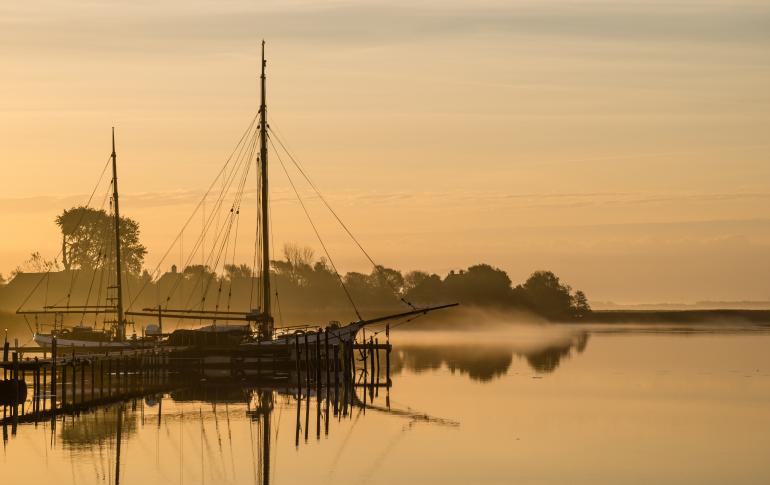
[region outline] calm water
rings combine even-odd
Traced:
[[[54,427],[50,421],[19,425],[15,435],[6,427],[1,463],[3,483],[64,484],[115,483],[118,468],[120,483],[130,484],[373,483],[507,484],[518,483],[713,483],[770,484],[770,333],[750,329],[716,332],[704,327],[686,332],[658,327],[590,328],[521,326],[506,331],[477,333],[399,333],[394,335],[393,388],[380,389],[346,416],[335,416],[332,405],[326,418],[326,402],[313,396],[298,403],[294,389],[206,386],[100,408],[76,417],[59,417]],[[364,389],[358,389],[358,399],[364,401]]]

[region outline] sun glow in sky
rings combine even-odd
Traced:
[[[54,216],[87,198],[110,152],[110,126],[117,128],[122,213],[139,221],[150,267],[156,264],[257,110],[260,40],[267,39],[270,123],[286,140],[328,198],[379,263],[405,270],[422,269],[442,273],[483,261],[500,267],[518,282],[535,269],[550,269],[594,300],[629,302],[770,299],[770,4],[762,1],[461,1],[381,2],[113,1],[43,1],[0,3],[0,159],[2,166],[0,272],[6,275],[35,250],[52,259],[60,247]],[[291,241],[319,248],[279,168],[271,166],[275,246]],[[366,261],[313,203],[341,270],[367,270]],[[243,244],[243,261],[250,260],[248,244]]]

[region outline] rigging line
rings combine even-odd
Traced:
[[[188,259],[187,264],[190,262],[197,252],[197,249],[202,239],[200,237],[194,246],[193,251]],[[189,304],[191,298],[201,281],[201,279],[198,279],[195,284],[185,305]],[[176,283],[171,290],[167,299],[167,303],[171,297],[176,290],[178,285]],[[209,262],[213,256],[213,249],[211,254],[208,259],[204,259],[204,266],[206,266]],[[205,228],[207,232],[213,220],[213,212],[211,217],[209,219],[209,225]],[[219,238],[222,234],[220,233],[215,240],[213,246],[216,247]],[[233,177],[228,186],[227,190],[229,191],[229,188],[232,184]],[[243,163],[244,167],[248,168],[249,163]],[[220,203],[216,210],[220,210],[218,209],[221,208],[221,203]],[[241,160],[248,160],[248,157]],[[217,266],[218,264],[219,256],[217,259]],[[205,301],[205,293],[203,298]],[[224,230],[224,227],[220,228]],[[253,150],[251,152],[253,155]],[[252,146],[253,149],[253,143]],[[221,255],[221,249],[220,252]]]
[[[295,194],[302,207],[302,208],[320,243],[333,269],[339,280],[341,285],[359,320],[363,320],[361,315],[351,296],[330,255],[325,244],[322,239],[319,232],[308,211],[284,163],[274,145],[270,139],[268,139],[278,159],[283,170],[286,175]]]
[[[237,243],[237,234],[240,217],[240,208],[246,181],[248,177],[249,168],[251,164],[248,163],[239,187],[239,190],[236,196],[236,200],[231,208],[231,214],[235,221],[236,230],[233,239],[233,265],[234,267],[235,250],[235,246]],[[220,282],[215,310],[219,309],[221,294],[224,281],[224,274]],[[223,273],[224,273],[227,259],[230,240],[228,236],[227,244],[225,247],[223,263]],[[229,295],[232,295],[232,281],[231,279]],[[228,300],[228,310],[229,308],[229,298]],[[228,235],[230,230],[228,228]]]
[[[70,283],[67,292],[66,296],[67,302],[67,306],[69,306],[71,295],[74,290],[80,275],[81,271],[71,270]],[[104,211],[104,208],[107,203],[107,200],[111,200],[109,196],[112,185],[112,181],[110,181],[100,207],[98,212]],[[81,221],[85,216],[84,212],[81,216]],[[57,305],[65,298],[63,297],[57,303]],[[82,263],[80,268],[82,271]]]
[[[201,285],[202,297],[200,303],[200,310],[204,309],[205,303],[210,285],[210,283],[216,275],[216,270],[218,267],[220,257],[222,252],[222,248],[227,238],[227,234],[222,239],[222,243],[219,242],[222,235],[221,232],[214,241],[212,252],[210,256],[204,260],[202,272],[200,278],[196,279],[195,285],[193,286],[183,307],[188,307],[192,299],[195,294],[195,290]],[[217,257],[213,268],[211,268],[211,274],[207,277],[205,271],[214,255],[214,251],[217,246],[221,248],[217,253]],[[229,229],[232,225],[232,216],[227,216],[231,223],[227,231],[229,234]],[[200,283],[207,278],[208,280],[204,286]]]
[[[213,280],[216,276],[216,273],[222,254],[226,252],[226,243],[229,242],[229,236],[233,223],[234,215],[229,217],[230,223],[225,233],[219,246],[220,247],[213,265],[211,268],[212,269],[202,293],[204,295],[201,301],[201,310],[204,310],[205,299],[207,298],[210,285]],[[218,236],[214,243],[215,248],[219,238]],[[212,257],[214,253],[212,249]],[[209,258],[207,262],[211,259]]]
[[[324,204],[345,231],[373,266],[376,271],[380,273],[383,279],[391,288],[396,296],[404,303],[413,309],[417,309],[414,305],[403,297],[384,273],[382,266],[377,264],[330,205],[317,187],[309,177],[296,159],[292,155],[284,144],[274,130],[268,127],[273,135],[290,159]]]
[[[282,312],[279,297],[278,284],[278,280],[276,277],[275,286],[275,295],[279,316],[279,321],[282,327],[284,323],[282,316]],[[268,205],[268,214],[270,225],[270,227],[274,227],[273,225],[272,212],[272,205]],[[271,239],[271,247],[273,251],[275,250],[274,231],[271,231],[270,235]]]
[[[159,274],[160,268],[162,264],[170,252],[174,247],[181,237],[184,231],[194,217],[203,202],[216,184],[219,179],[226,170],[232,158],[247,135],[251,132],[258,115],[257,113],[253,118],[236,146],[208,188],[188,219],[183,225],[181,229],[167,250],[161,258],[151,275]],[[132,307],[135,302],[143,292],[151,278],[144,283],[139,292],[129,304],[128,308]]]
[[[203,254],[202,244],[205,237],[212,228],[215,216],[221,208],[225,198],[235,178],[236,172],[231,172],[229,179],[227,181],[227,185],[224,189],[225,191],[217,200],[214,210],[206,222],[203,231],[196,241],[184,265],[189,265],[194,258],[200,247]],[[167,303],[174,294],[182,281],[181,279],[176,281],[170,290],[166,300]],[[243,160],[240,156],[236,164],[239,171],[242,169]],[[202,266],[206,266],[211,258],[206,259],[205,255],[201,254],[204,258]],[[200,280],[197,280],[191,291],[194,292],[200,284]],[[225,225],[216,229],[220,234]],[[216,247],[216,239],[214,245]],[[217,235],[217,240],[220,238]]]
[[[240,205],[237,212],[235,233],[233,245],[233,249],[231,261],[231,266],[235,267],[235,258],[238,239],[239,232],[239,228],[240,216],[239,218],[240,210]],[[228,312],[231,306],[233,281],[232,278],[229,285],[228,293],[227,306],[226,308]]]
[[[67,299],[67,306],[69,305],[69,301],[71,294],[78,279],[79,272],[75,270],[71,270],[69,286],[67,288],[67,293],[54,303],[59,306],[63,300]],[[99,206],[99,211],[104,210],[109,194],[109,190],[111,186],[111,181],[105,193],[105,195],[102,199],[102,203],[100,207]],[[78,223],[76,229],[80,227],[87,213],[82,212]],[[64,249],[63,248],[60,250],[60,254],[63,254]],[[92,198],[88,200],[90,204]],[[95,190],[92,194],[92,196],[95,194]]]
[[[85,304],[88,306],[93,289],[94,284],[97,278],[97,274],[99,271],[99,265],[101,262],[101,266],[108,264],[107,255],[107,247],[109,239],[108,235],[109,229],[106,225],[102,237],[102,243],[99,249],[97,260],[97,265],[94,269],[86,298]],[[85,319],[86,313],[85,308],[81,318],[81,326]],[[95,304],[99,305],[98,297]],[[99,295],[101,289],[99,287]]]
[[[215,214],[221,207],[224,197],[234,181],[236,173],[243,169],[242,165],[248,165],[244,161],[248,159],[241,156],[243,152],[240,152],[234,166],[238,167],[237,172],[235,169],[228,174],[227,187],[223,189],[224,195],[220,195],[215,205],[215,209],[210,215],[201,234],[196,241],[187,259],[184,263],[185,266],[189,265],[197,253],[205,236],[213,223]],[[169,291],[166,301],[168,302],[175,292],[179,285],[182,279],[178,279]],[[256,136],[254,133],[249,142],[253,147]],[[198,287],[196,284],[194,289]],[[183,227],[182,232],[185,231]],[[189,222],[192,218],[188,219]],[[169,249],[166,254],[171,250]]]
[[[97,305],[101,304],[101,299],[102,289],[109,285],[107,274],[108,268],[111,257],[112,252],[110,244],[105,250],[105,261],[101,269],[101,273],[99,279],[99,285],[96,300]],[[103,315],[102,320],[102,329],[106,328],[105,327],[105,318]],[[106,296],[107,294],[105,290],[105,306],[108,302]],[[95,313],[95,325],[99,315]]]
[[[219,266],[219,261],[223,253],[225,247],[224,243],[229,240],[229,235],[231,231],[234,217],[234,213],[230,212],[226,221],[228,225],[226,234],[223,225],[212,246],[212,252],[208,258],[204,260],[204,266],[208,266],[214,255],[215,249],[219,244],[220,249],[216,254],[216,259],[214,264],[213,271],[206,282],[201,301],[201,308],[203,308],[210,284],[214,277]],[[190,295],[185,303],[185,307],[188,306],[197,288],[205,277],[205,273],[203,277],[198,279],[190,293]],[[232,205],[240,205],[240,196],[242,196],[242,190],[240,194],[236,194],[236,199]],[[243,164],[247,171],[250,164]],[[239,183],[239,191],[242,185]],[[220,244],[220,238],[224,235]]]

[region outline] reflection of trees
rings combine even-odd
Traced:
[[[395,353],[396,357],[392,363],[393,371],[397,373],[405,368],[417,372],[421,372],[440,368],[444,365],[453,373],[457,372],[468,375],[472,380],[487,381],[505,374],[512,361],[512,353],[509,348],[499,347],[473,347],[454,345],[439,345],[435,346],[405,346]]]
[[[551,345],[533,352],[524,353],[523,355],[531,367],[535,370],[546,373],[554,371],[558,366],[562,358],[569,356],[574,347],[578,353],[582,353],[585,349],[588,339],[588,333],[584,332],[574,337],[568,344]]]
[[[61,423],[60,439],[64,445],[73,448],[90,448],[96,445],[100,445],[115,438],[117,432],[119,405],[101,408],[97,408],[90,412],[80,414],[76,419],[63,419]],[[124,406],[122,426],[123,439],[135,433],[137,428],[137,417],[135,408],[131,406]]]
[[[399,347],[393,355],[392,372],[396,374],[406,369],[416,372],[439,369],[444,365],[453,373],[467,374],[471,379],[484,382],[506,374],[511,365],[514,354],[525,358],[531,368],[539,372],[553,372],[558,366],[563,358],[568,357],[574,348],[579,354],[585,350],[589,336],[588,332],[581,332],[568,339],[536,348],[517,350],[505,345],[481,345],[477,344],[459,345],[411,345]]]

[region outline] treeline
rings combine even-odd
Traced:
[[[418,306],[455,302],[467,305],[505,310],[527,311],[551,320],[566,320],[583,317],[591,311],[585,294],[581,291],[573,291],[551,271],[536,271],[524,282],[515,286],[505,271],[486,264],[477,264],[463,270],[453,271],[443,277],[422,271],[413,271],[403,274],[397,270],[379,266],[367,274],[353,272],[345,274],[342,279],[352,300],[365,309],[385,309],[408,303]],[[315,263],[289,259],[272,263],[280,293],[299,296],[301,300],[318,298],[326,300],[341,292],[339,279],[322,259]]]
[[[276,316],[290,321],[327,318],[368,317],[402,309],[407,305],[422,306],[454,302],[467,305],[505,310],[527,311],[551,320],[565,320],[583,317],[591,310],[582,291],[574,291],[550,271],[536,271],[524,282],[514,286],[505,271],[486,264],[479,264],[442,276],[421,271],[401,272],[394,269],[378,266],[368,273],[350,272],[339,276],[324,258],[316,259],[311,248],[289,244],[284,247],[283,259],[271,262],[271,292]],[[0,311],[13,311],[22,305],[25,310],[53,305],[106,305],[113,301],[115,257],[113,247],[113,219],[105,211],[82,207],[75,207],[62,212],[55,221],[61,232],[61,260],[47,261],[36,252],[12,273],[10,281],[5,282],[0,275]],[[203,265],[192,265],[179,270],[175,266],[155,280],[143,267],[147,249],[141,244],[139,225],[133,219],[121,217],[121,249],[126,306],[134,310],[159,306],[181,309],[245,311],[259,306],[261,280],[248,265],[227,265],[215,268]]]
[[[325,261],[291,257],[271,263],[271,288],[273,307],[276,317],[289,323],[308,320],[357,318],[356,312],[365,318],[406,309],[408,304],[418,307],[452,302],[497,310],[527,311],[550,320],[569,320],[582,317],[591,311],[585,296],[580,290],[574,292],[550,271],[537,271],[521,284],[513,286],[505,271],[486,264],[480,264],[442,276],[421,271],[401,272],[392,268],[378,267],[367,273],[351,272],[338,276]],[[133,310],[161,305],[168,308],[231,311],[244,311],[258,307],[261,283],[247,265],[225,266],[224,271],[218,273],[205,266],[192,265],[179,272],[174,268],[156,280],[151,280],[148,274],[124,276],[125,301]],[[0,311],[14,311],[24,301],[24,309],[37,309],[49,305],[104,305],[112,295],[108,279],[103,277],[100,270],[77,269],[35,273],[19,273],[7,284],[0,286]]]

